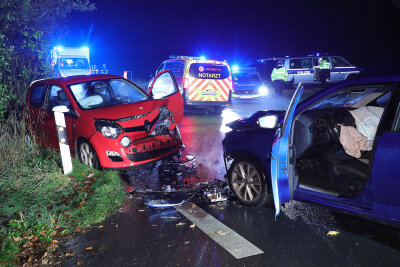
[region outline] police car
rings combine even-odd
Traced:
[[[184,100],[185,106],[195,105],[198,106],[207,106],[222,107],[230,104],[232,95],[232,78],[229,64],[225,61],[208,60],[199,57],[183,56],[170,56],[169,59],[163,62],[156,71],[154,76],[162,71],[170,69],[175,77],[180,91]],[[153,82],[153,78],[149,84],[149,88]]]
[[[244,68],[234,68],[232,76],[233,78],[233,91],[232,95],[233,99],[241,100],[245,100],[264,99],[270,92],[268,88],[262,79],[256,67],[248,67]]]
[[[287,83],[288,83],[294,87],[298,85],[301,81],[304,84],[317,84],[321,83],[320,78],[319,72],[320,68],[319,67],[321,57],[328,59],[330,64],[330,77],[327,81],[327,83],[335,83],[352,78],[360,74],[361,69],[351,64],[346,60],[339,56],[321,56],[318,54],[315,55],[310,55],[303,57],[292,57],[276,58],[277,64],[278,65],[282,64],[283,67],[287,69],[288,75]]]

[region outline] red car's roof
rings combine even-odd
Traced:
[[[73,76],[62,78],[51,78],[43,79],[35,81],[30,85],[32,85],[36,83],[52,83],[60,85],[66,85],[83,82],[93,80],[106,79],[115,78],[119,78],[123,79],[121,76],[108,74],[96,74],[94,75],[85,75]]]

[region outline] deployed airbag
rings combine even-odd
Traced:
[[[356,126],[358,131],[368,139],[366,143],[368,151],[372,150],[373,143],[376,133],[377,128],[383,113],[384,108],[380,107],[369,106],[365,107],[361,107],[355,110],[350,111],[355,120]]]
[[[347,154],[356,158],[360,158],[361,156],[361,151],[363,151],[367,150],[367,137],[366,137],[360,133],[357,129],[351,126],[346,126],[339,124],[341,129],[340,130],[340,141],[344,149]]]

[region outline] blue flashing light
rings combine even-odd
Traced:
[[[200,56],[201,61],[202,60],[206,60],[206,57],[204,56]]]
[[[235,65],[233,65],[232,68],[232,72],[234,73],[238,73],[239,71],[239,66]]]
[[[320,56],[320,55],[319,51],[317,54],[316,52],[316,56]]]
[[[63,47],[61,46],[56,46],[54,49],[58,52],[62,52],[63,51]]]
[[[89,48],[85,46],[81,48],[83,52],[88,53],[89,52]]]

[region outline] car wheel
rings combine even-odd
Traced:
[[[264,173],[258,163],[247,159],[236,159],[232,164],[228,172],[227,176],[230,189],[238,200],[245,205],[250,206],[258,206],[264,204],[268,201],[268,194],[266,180]]]
[[[84,141],[80,143],[79,148],[79,158],[81,162],[96,169],[100,169],[100,164],[96,153],[92,146],[88,143]]]

